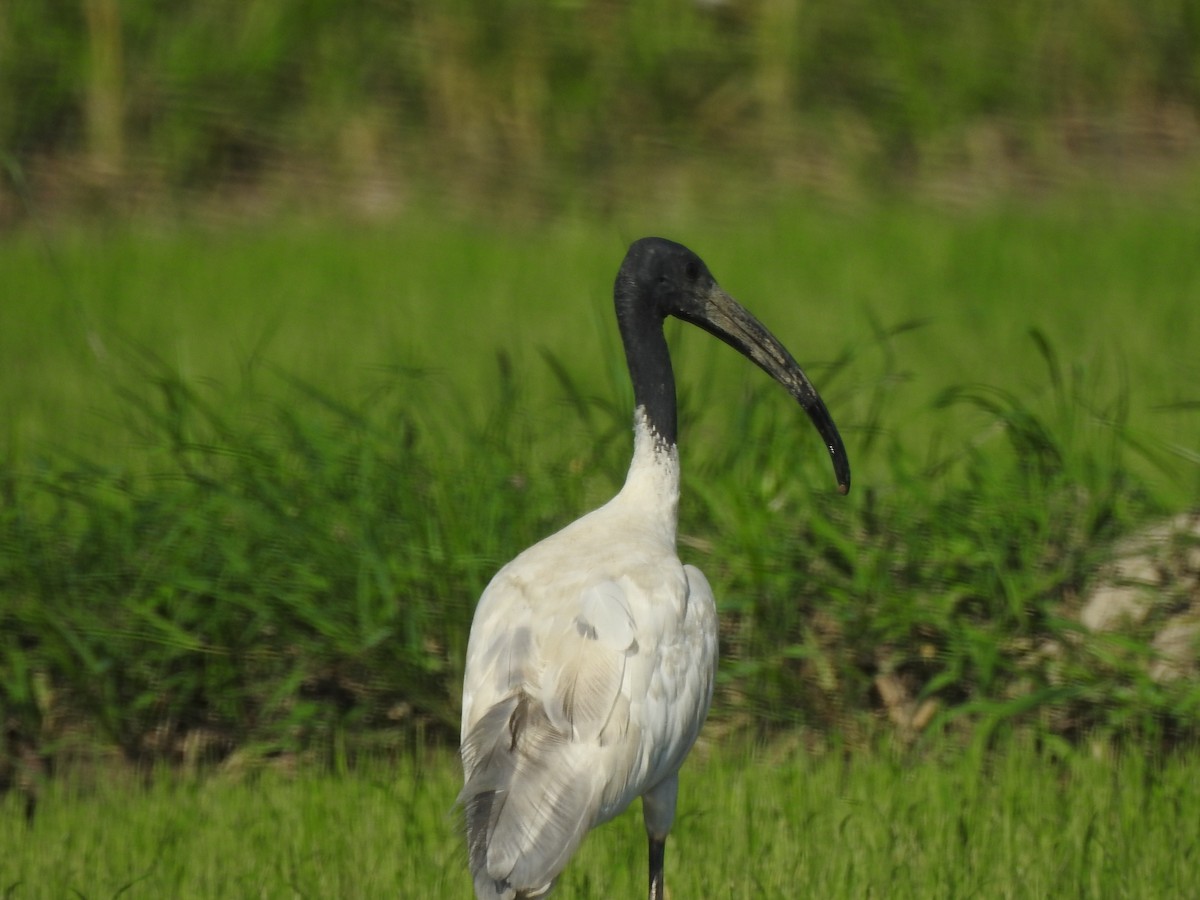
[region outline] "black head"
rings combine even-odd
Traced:
[[[638,240],[631,245],[617,275],[615,290],[619,316],[621,304],[636,304],[639,313],[652,312],[660,320],[671,314],[692,321],[700,316],[706,300],[717,286],[705,263],[687,247],[663,238],[649,237]]]
[[[665,444],[675,444],[676,416],[673,375],[662,329],[663,320],[670,314],[702,328],[741,352],[785,387],[801,405],[817,428],[830,454],[841,492],[849,490],[850,470],[842,440],[818,393],[786,348],[756,319],[719,286],[702,260],[686,246],[662,238],[648,237],[632,243],[616,277],[614,294],[616,310],[636,398]]]

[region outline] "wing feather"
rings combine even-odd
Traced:
[[[584,743],[593,742],[607,726],[622,695],[628,657],[637,650],[636,626],[621,586],[610,580],[587,587],[581,595],[578,615],[556,629],[560,639],[546,645],[543,655],[546,661],[545,675],[542,681],[542,694],[549,719],[557,726],[570,733],[574,740]]]

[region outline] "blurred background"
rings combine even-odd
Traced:
[[[779,737],[807,750],[988,746],[1006,728],[1063,757],[1110,740],[1156,752],[1200,737],[1200,4],[1193,0],[353,0],[0,0],[0,783],[32,798],[56,768],[93,755],[129,766],[351,765],[357,756],[434,752],[439,773],[424,831],[441,835],[453,793],[463,654],[475,601],[497,568],[525,547],[612,496],[628,466],[631,395],[611,312],[611,279],[630,240],[655,231],[688,243],[804,364],[845,436],[856,479],[849,497],[837,497],[820,442],[786,397],[724,346],[669,326],[681,398],[681,556],[705,570],[720,600],[722,664],[706,742]],[[27,841],[50,878],[67,855],[46,842]],[[444,877],[458,883],[457,838],[445,833]],[[947,788],[946,828],[954,832],[959,791]],[[161,883],[149,896],[186,896]]]
[[[445,209],[503,217],[544,217],[571,211],[595,218],[627,205],[702,202],[735,189],[743,200],[798,188],[842,202],[899,190],[954,204],[1007,194],[1038,195],[1066,181],[1103,178],[1140,191],[1195,170],[1200,153],[1200,8],[1191,0],[1084,0],[966,4],[935,0],[643,0],[487,0],[428,3],[411,0],[212,0],[203,3],[166,0],[11,0],[0,9],[0,224],[11,227],[33,215],[200,211],[236,216],[294,209],[386,218],[429,199]]]

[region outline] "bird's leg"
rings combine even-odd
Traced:
[[[649,900],[664,900],[664,872],[665,838],[656,838],[650,835],[649,840]]]
[[[664,900],[664,867],[665,843],[674,818],[678,786],[678,773],[673,773],[642,796],[643,806],[643,815],[649,842],[649,900]]]

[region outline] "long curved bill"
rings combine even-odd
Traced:
[[[851,480],[849,461],[839,431],[820,396],[799,365],[778,339],[736,300],[715,284],[702,300],[701,312],[695,316],[684,316],[689,322],[702,328],[736,349],[756,364],[784,387],[800,404],[818,431],[829,452],[840,493],[847,494]]]

